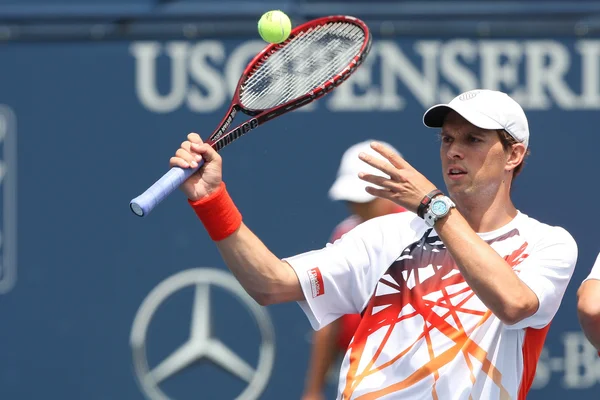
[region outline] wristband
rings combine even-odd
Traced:
[[[432,191],[423,198],[420,203],[417,210],[417,214],[420,218],[424,218],[424,215],[426,207],[430,204],[431,200],[435,197],[443,194],[443,192],[437,189],[435,189]]]
[[[207,196],[196,201],[192,201],[188,199],[188,202],[194,210],[196,214],[203,224],[209,235],[213,241],[219,241],[224,239],[231,235],[240,227],[242,220],[241,214],[233,202],[226,189],[225,183],[221,182],[220,186],[214,192]]]

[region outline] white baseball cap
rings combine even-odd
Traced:
[[[445,118],[452,109],[472,124],[480,128],[493,130],[498,129],[503,129],[519,142],[523,143],[527,149],[529,142],[529,130],[527,118],[521,106],[505,93],[491,90],[478,89],[465,92],[459,95],[447,104],[438,104],[428,109],[423,116],[423,122],[427,127],[438,128],[442,127]]]
[[[344,152],[338,171],[336,179],[329,191],[329,196],[332,200],[343,201],[349,201],[359,203],[367,203],[377,198],[366,192],[365,189],[370,184],[360,179],[357,175],[362,172],[385,177],[387,176],[379,170],[369,165],[358,158],[359,153],[363,152],[382,159],[386,159],[369,146],[375,140],[369,140],[353,145]],[[378,141],[380,143],[398,152],[394,147],[387,143]]]

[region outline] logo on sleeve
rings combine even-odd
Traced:
[[[307,271],[309,277],[311,288],[312,293],[312,297],[315,298],[319,296],[324,294],[324,287],[322,275],[318,267],[316,267]]]

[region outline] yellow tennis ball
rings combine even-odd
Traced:
[[[263,40],[270,43],[281,43],[287,39],[291,31],[291,22],[288,16],[280,10],[272,10],[263,14],[258,23],[258,31]]]

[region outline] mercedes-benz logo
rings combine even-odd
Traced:
[[[180,272],[166,279],[151,291],[142,303],[134,319],[130,340],[133,353],[134,368],[140,388],[150,400],[166,400],[170,398],[159,388],[161,382],[202,359],[206,359],[247,383],[247,387],[238,395],[237,400],[256,400],[263,392],[269,379],[274,363],[275,347],[274,328],[266,309],[257,304],[246,292],[231,274],[222,270],[209,268],[197,268]],[[255,369],[217,338],[211,336],[210,315],[211,306],[209,290],[211,285],[220,287],[231,293],[242,302],[256,321],[261,335],[257,367]],[[146,350],[146,336],[149,325],[158,307],[171,295],[188,286],[195,285],[195,292],[191,325],[191,333],[188,340],[175,350],[154,368],[149,367]]]

